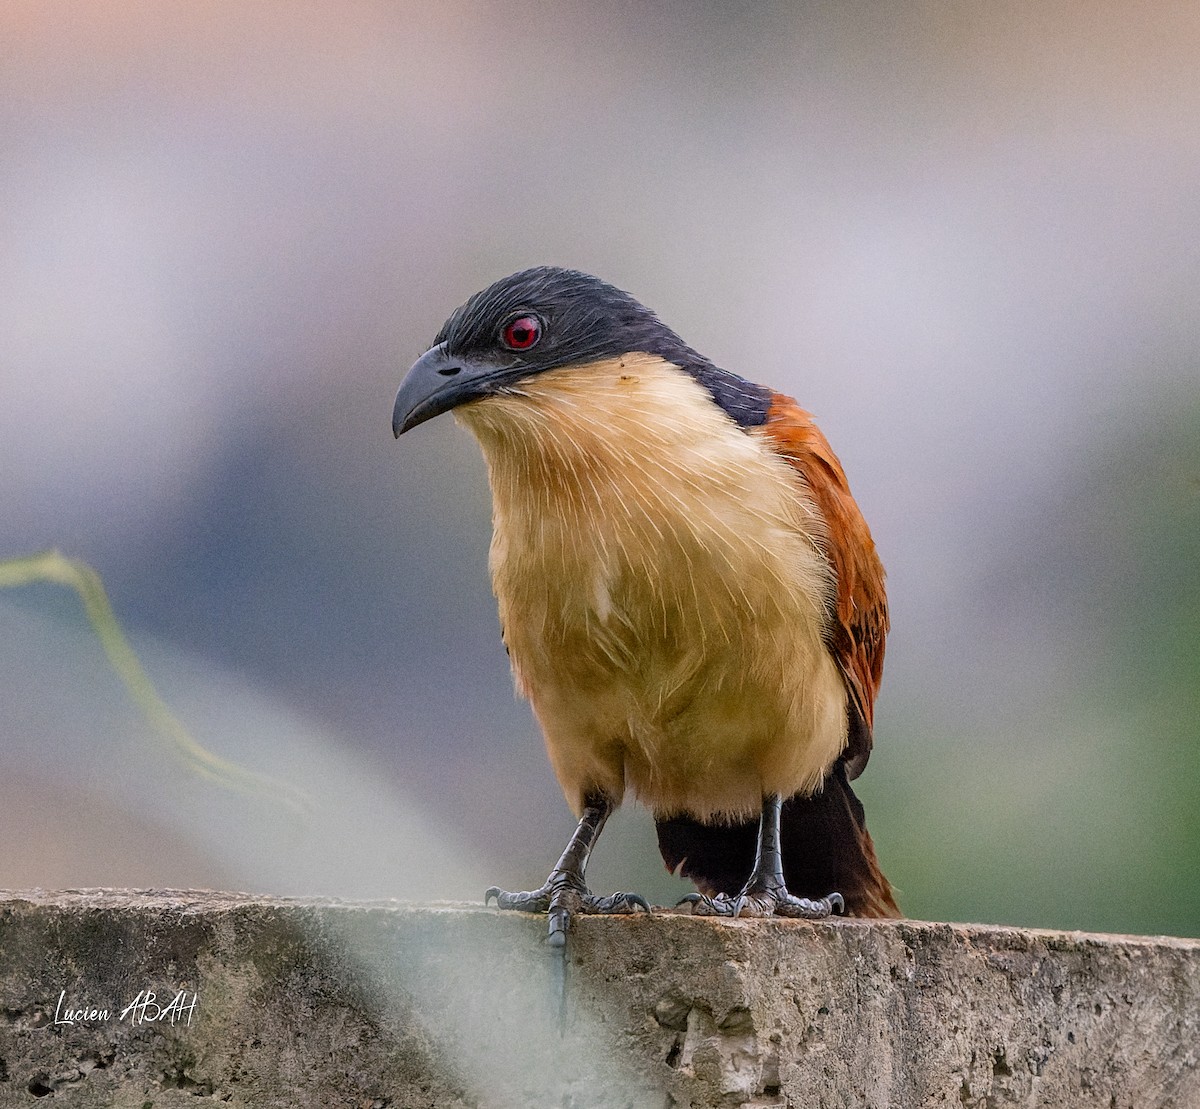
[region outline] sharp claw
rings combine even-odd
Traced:
[[[831,914],[835,912],[840,915],[844,915],[845,911],[845,904],[844,899],[840,893],[832,892],[826,899],[829,904]]]
[[[703,896],[697,892],[692,892],[682,897],[676,902],[674,907],[678,908],[686,904],[694,905],[702,900]]]
[[[485,908],[494,897],[499,908],[500,896],[503,891],[496,887],[489,887],[485,893]]]
[[[647,913],[652,913],[652,908],[646,899],[640,895],[634,894],[625,894],[626,898],[633,907],[641,909]]]

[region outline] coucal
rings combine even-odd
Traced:
[[[493,498],[492,580],[515,681],[540,723],[554,771],[580,824],[542,888],[520,894],[489,889],[500,907],[549,912],[551,943],[563,944],[571,912],[628,912],[649,906],[636,894],[593,895],[585,883],[585,864],[605,821],[629,788],[654,812],[663,860],[695,883],[693,913],[823,917],[836,910],[862,916],[900,915],[850,783],[867,764],[889,621],[881,562],[838,459],[810,415],[790,398],[720,368],[691,348],[633,297],[594,277],[562,268],[538,267],[514,274],[477,293],[453,313],[402,382],[393,409],[396,436],[449,409],[476,435],[485,456]]]

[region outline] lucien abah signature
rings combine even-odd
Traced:
[[[198,1003],[198,995],[195,991],[179,990],[168,1000],[166,993],[161,997],[153,990],[141,990],[133,1000],[120,1009],[77,1004],[67,1000],[65,989],[60,992],[53,1024],[100,1023],[113,1020],[138,1025],[149,1023],[190,1024]]]

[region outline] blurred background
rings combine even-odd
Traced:
[[[537,886],[573,827],[527,707],[514,699],[486,573],[490,502],[478,447],[447,418],[392,440],[391,403],[402,374],[458,303],[500,275],[539,262],[581,267],[629,290],[715,362],[792,394],[815,413],[844,463],[888,568],[893,621],[873,759],[859,785],[882,860],[912,917],[1200,935],[1200,73],[1200,10],[1190,3],[894,4],[214,2],[3,2],[0,23],[0,559],[55,546],[96,566],[153,681],[201,744],[308,791],[306,811],[217,789],[170,758],[106,664],[73,593],[48,585],[0,592],[0,886],[168,885],[353,896],[480,897],[485,885]],[[646,813],[627,805],[596,850],[592,884],[667,899],[690,887],[664,875]]]

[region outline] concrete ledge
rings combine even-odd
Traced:
[[[236,1106],[872,1106],[1200,1106],[1200,942],[912,922],[722,922],[671,914],[578,921],[567,966],[565,1019],[559,1010],[561,964],[541,945],[542,920],[469,906],[286,900],[207,892],[0,892],[0,1105],[195,1107],[200,1097]]]

